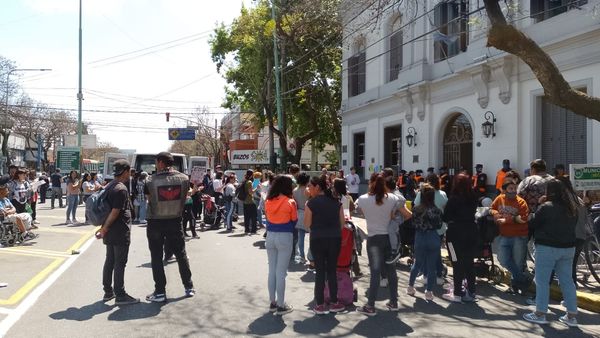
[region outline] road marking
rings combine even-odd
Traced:
[[[0,337],[4,337],[8,331],[35,303],[46,290],[55,283],[58,278],[75,262],[79,255],[68,257],[65,263],[63,264],[46,279],[41,285],[36,288],[9,314],[0,324]],[[91,237],[80,249],[81,253],[85,252],[92,244],[96,239]]]
[[[9,314],[13,312],[13,309],[4,308],[0,307],[0,314]]]
[[[35,249],[27,248],[28,249],[23,249],[16,247],[14,248],[4,248],[0,249],[0,253],[13,254],[30,256],[39,257],[68,257],[69,255],[63,251],[55,251]]]
[[[43,280],[48,275],[60,265],[66,258],[56,258],[53,262],[31,279],[27,283],[11,296],[8,300],[0,299],[0,305],[13,305],[19,302],[23,298]]]
[[[34,229],[35,232],[47,232],[58,233],[79,234],[83,234],[88,232],[88,230],[74,229],[67,228],[47,227],[39,227],[38,229]]]
[[[93,227],[95,228],[89,231],[83,236],[65,252],[69,253],[67,254],[71,254],[73,250],[77,250],[93,235],[95,240],[95,234],[100,227]]]

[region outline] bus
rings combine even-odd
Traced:
[[[98,173],[99,171],[99,161],[90,159],[85,159],[85,157],[82,161],[82,170],[80,170],[84,173]]]

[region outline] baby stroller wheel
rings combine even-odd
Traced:
[[[353,291],[353,302],[357,302],[358,300],[358,291],[359,290],[355,289]]]
[[[504,273],[502,269],[498,266],[494,265],[491,270],[490,272],[490,276],[493,283],[497,284],[501,284],[503,281],[504,277]]]

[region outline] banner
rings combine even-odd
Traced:
[[[579,191],[590,190],[600,190],[600,164],[571,164],[569,168],[570,174],[570,178],[574,189]]]
[[[231,164],[269,164],[269,156],[267,150],[234,150],[230,152],[230,160]]]

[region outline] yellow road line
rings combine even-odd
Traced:
[[[40,256],[51,256],[65,257],[69,256],[63,251],[56,251],[50,250],[36,249],[24,247],[16,247],[12,248],[4,248],[0,249],[0,253],[4,252],[7,253],[26,254]]]
[[[68,257],[68,255],[64,253],[54,255],[45,253],[40,253],[23,251],[19,250],[11,250],[4,248],[0,250],[0,254],[9,254],[26,256],[35,257],[40,257],[44,258],[53,259],[57,257]]]
[[[65,258],[56,258],[53,262],[31,279],[8,299],[8,300],[0,299],[0,305],[13,305],[19,302],[23,298],[32,290],[55,269],[62,264]]]
[[[83,234],[88,233],[88,230],[74,229],[65,228],[49,227],[37,227],[39,228],[32,231],[37,232],[45,232],[62,233],[79,234]]]
[[[67,250],[66,253],[70,254],[73,250],[78,250],[90,237],[95,235],[96,231],[101,227],[93,227],[95,228],[89,231]]]

